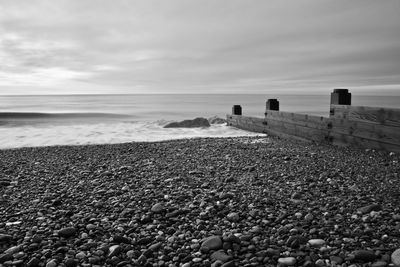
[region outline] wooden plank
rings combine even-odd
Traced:
[[[332,119],[332,131],[337,133],[349,135],[362,138],[373,140],[379,142],[383,142],[393,144],[400,144],[400,127],[395,127],[377,124],[368,123],[362,122],[339,119]]]
[[[332,139],[332,144],[336,145],[349,146],[353,146],[361,148],[368,148],[380,150],[384,150],[399,153],[400,151],[400,145],[390,144],[373,140],[363,138],[354,136],[349,136],[349,135],[332,132],[331,131],[330,135]]]
[[[298,125],[322,130],[329,129],[330,122],[329,118],[302,114],[291,113],[287,112],[271,111],[266,111],[265,115],[267,120],[269,119],[283,121],[283,122],[292,123]]]
[[[331,112],[332,110],[330,118],[336,118],[347,119],[353,121],[357,121],[384,125],[391,126],[400,127],[400,109],[383,108],[375,107],[356,106],[338,105],[331,105]]]

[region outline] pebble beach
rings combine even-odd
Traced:
[[[400,210],[399,155],[383,151],[365,150],[291,141],[267,137],[236,137],[232,138],[205,138],[143,143],[129,143],[108,145],[60,146],[0,150],[0,266],[181,266],[185,267],[206,266],[374,266],[400,266]]]

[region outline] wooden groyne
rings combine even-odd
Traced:
[[[241,106],[237,105],[233,106],[232,111],[232,115],[227,115],[227,119],[228,125],[254,132],[264,133],[285,138],[319,142],[345,146],[350,145],[358,147],[400,152],[400,109],[372,107],[358,106],[351,106],[351,95],[347,89],[335,89],[331,95],[330,113],[329,117],[317,116],[279,111],[279,101],[276,99],[269,99],[266,103],[266,109],[264,118],[243,116]]]

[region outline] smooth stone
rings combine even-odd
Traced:
[[[72,227],[66,227],[68,228],[64,228],[58,231],[58,235],[62,237],[69,238],[67,237],[71,237],[75,235],[76,235],[77,231],[76,228]]]
[[[19,252],[20,248],[20,246],[15,246],[11,247],[4,251],[5,254],[9,254],[11,255],[16,253]]]
[[[7,243],[11,241],[12,240],[12,236],[7,234],[0,234],[0,243]]]
[[[40,260],[38,258],[34,257],[30,259],[27,263],[27,267],[35,267],[39,266],[40,262]]]
[[[130,244],[130,239],[126,237],[120,235],[116,235],[114,236],[113,237],[113,242],[117,243],[121,243]]]
[[[110,247],[109,250],[108,257],[112,257],[117,255],[122,251],[122,247],[119,245],[114,245]]]
[[[278,263],[279,263],[285,266],[291,266],[296,264],[296,258],[292,257],[283,257],[285,258],[280,258],[278,259]]]
[[[187,128],[206,127],[210,127],[210,124],[208,120],[204,118],[199,118],[201,117],[190,120],[186,120],[179,122],[173,122],[168,124],[163,127],[165,128]]]
[[[374,261],[376,257],[375,252],[371,250],[358,250],[354,252],[354,258],[356,261],[369,262]]]
[[[64,265],[67,267],[74,267],[78,266],[78,265],[77,261],[71,258],[69,258],[64,261]]]
[[[46,267],[57,267],[57,265],[58,265],[56,260],[53,259],[51,260],[48,262],[47,261]]]
[[[226,254],[225,252],[221,251],[217,251],[213,253],[212,253],[210,257],[213,261],[214,261],[218,260],[222,262],[226,262],[230,260],[232,257]]]
[[[371,267],[385,267],[389,264],[387,262],[383,261],[376,261],[378,262],[373,262],[375,263],[371,264]],[[397,267],[396,264],[395,266]]]
[[[228,262],[227,262],[221,265],[221,267],[235,267],[236,266],[234,261],[230,261]]]
[[[227,219],[232,222],[236,222],[239,221],[240,218],[238,213],[234,212],[231,213],[230,212],[227,216]]]
[[[153,205],[151,209],[152,212],[157,213],[161,213],[164,209],[164,207],[162,203],[157,203]]]
[[[400,248],[396,250],[391,254],[391,260],[393,264],[397,267],[400,267]]]
[[[223,244],[220,236],[210,236],[203,241],[201,246],[204,247],[206,247],[211,250],[217,250],[221,248]]]
[[[382,206],[379,204],[375,203],[373,204],[369,204],[371,205],[364,206],[358,209],[357,211],[363,214],[368,213],[370,213],[372,211],[378,211],[382,210]]]
[[[308,242],[308,244],[312,247],[321,247],[325,245],[327,243],[322,239],[310,239]]]

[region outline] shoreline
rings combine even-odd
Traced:
[[[399,155],[379,151],[345,148],[292,141],[268,137],[224,137],[220,138],[194,138],[151,142],[18,148],[0,150],[0,219],[0,263],[6,265],[55,266],[59,264],[70,266],[151,266],[271,266],[335,264],[339,266],[360,263],[390,264],[392,252],[400,248],[400,216]]]

